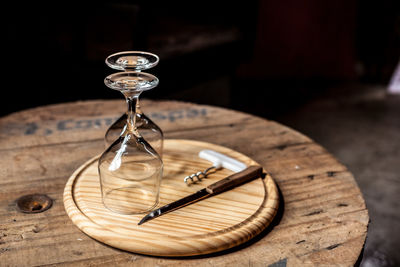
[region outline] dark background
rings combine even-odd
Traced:
[[[2,66],[0,116],[32,107],[78,100],[123,98],[121,94],[106,87],[103,82],[105,76],[114,72],[105,65],[104,59],[112,53],[129,50],[142,50],[155,53],[160,57],[159,65],[148,71],[159,77],[161,83],[158,87],[143,94],[142,98],[182,100],[237,109],[277,121],[301,131],[325,147],[353,173],[366,201],[371,220],[361,266],[400,266],[399,212],[400,194],[400,96],[387,95],[386,87],[400,57],[400,0],[390,0],[286,1],[258,0],[245,2],[205,0],[181,3],[172,1],[109,1],[93,4],[86,4],[61,1],[50,3],[39,3],[2,5]]]
[[[105,87],[103,83],[104,77],[113,72],[104,65],[104,58],[113,53],[126,50],[144,50],[160,55],[160,64],[149,72],[158,76],[161,81],[159,87],[141,96],[145,98],[160,99],[174,99],[223,106],[242,110],[271,118],[291,111],[297,106],[322,93],[330,87],[350,82],[362,82],[387,84],[400,55],[400,34],[399,1],[358,1],[353,0],[325,1],[310,0],[302,1],[266,1],[226,2],[205,0],[201,1],[180,3],[168,1],[111,1],[93,4],[59,3],[46,4],[37,2],[28,4],[17,3],[3,8],[3,68],[2,91],[0,115],[41,105],[88,99],[123,98],[119,94]]]

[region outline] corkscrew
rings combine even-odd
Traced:
[[[226,168],[235,172],[239,172],[243,170],[247,167],[246,164],[220,153],[212,150],[203,150],[198,153],[199,157],[209,161],[213,163],[213,165],[203,171],[200,171],[187,176],[184,179],[184,181],[187,185],[189,180],[193,183],[195,183],[195,177],[197,181],[201,181],[202,179],[207,177],[209,174],[214,172],[222,168]]]

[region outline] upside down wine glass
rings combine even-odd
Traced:
[[[115,141],[104,151],[99,160],[99,165],[98,165],[103,204],[110,210],[122,214],[137,214],[147,212],[151,210],[158,204],[159,196],[159,190],[161,181],[163,166],[160,156],[154,149],[141,135],[137,127],[136,105],[138,101],[141,92],[152,89],[158,85],[158,79],[152,75],[145,72],[121,72],[110,75],[105,78],[105,83],[109,88],[120,91],[125,97],[127,105],[126,119],[123,131]]]
[[[139,71],[151,68],[157,65],[159,61],[159,59],[157,55],[151,53],[138,51],[127,51],[125,52],[121,52],[110,55],[105,61],[108,66],[113,69],[123,71]],[[140,108],[139,99],[137,99],[136,110],[136,127],[141,135],[156,151],[162,158],[163,140],[163,134],[161,129],[149,118],[142,112]],[[109,127],[105,135],[105,143],[107,148],[119,136],[123,133],[127,118],[127,113],[125,113]]]

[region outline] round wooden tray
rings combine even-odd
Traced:
[[[64,192],[64,203],[66,211],[75,225],[88,235],[97,240],[114,247],[132,252],[150,255],[165,256],[186,256],[212,253],[230,248],[246,242],[264,230],[270,223],[274,217],[278,208],[279,198],[277,188],[271,176],[267,174],[264,179],[260,178],[236,188],[169,213],[141,225],[136,225],[144,215],[122,215],[114,213],[105,208],[101,201],[97,164],[98,156],[87,162],[74,172],[67,182]],[[230,149],[209,143],[189,140],[165,140],[163,156],[164,170],[160,193],[160,206],[167,204],[190,194],[233,173],[226,169],[219,170],[200,182],[187,186],[183,181],[184,176],[206,169],[211,163],[198,157],[198,152],[203,149],[211,149],[226,154],[243,162],[248,165],[257,163],[246,156]]]

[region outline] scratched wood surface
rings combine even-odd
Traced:
[[[261,177],[241,186],[182,208],[141,225],[137,224],[145,214],[131,215],[120,215],[106,209],[102,203],[98,171],[98,155],[80,167],[69,179],[64,191],[64,203],[67,213],[75,224],[84,232],[95,239],[117,248],[141,254],[160,256],[189,256],[213,253],[239,245],[253,238],[265,229],[272,221],[278,209],[279,198],[277,188],[271,176],[267,174],[263,180]],[[227,169],[222,169],[211,174],[200,182],[187,184],[183,183],[183,177],[210,167],[212,163],[197,156],[202,149],[211,149],[229,156],[242,162],[249,166],[258,164],[246,156],[228,148],[205,142],[179,139],[166,139],[164,143],[163,158],[164,167],[162,184],[160,192],[160,207],[172,202],[195,192],[234,173]]]
[[[125,110],[124,101],[89,101],[41,107],[12,114],[0,119],[0,212],[0,263],[6,266],[58,265],[67,266],[130,266],[134,265],[149,266],[222,266],[226,265],[241,266],[265,266],[332,265],[353,266],[359,257],[366,237],[369,218],[362,195],[351,173],[323,148],[304,135],[275,122],[238,112],[215,107],[168,101],[162,102],[142,101],[143,110],[164,130],[165,138],[190,139],[213,143],[227,147],[244,154],[258,162],[271,173],[281,192],[282,205],[273,223],[256,238],[238,247],[208,256],[183,259],[151,257],[117,250],[92,239],[77,228],[66,214],[63,203],[63,191],[68,178],[79,166],[103,151],[103,135],[108,125]],[[54,200],[53,206],[43,213],[27,214],[18,212],[14,201],[21,196],[33,193],[46,194]]]

